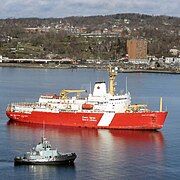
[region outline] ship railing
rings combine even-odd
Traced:
[[[19,103],[12,103],[9,105],[14,106],[30,106],[38,104],[39,103],[35,103],[31,102],[33,103],[21,102]]]
[[[26,107],[34,107],[32,106],[37,107],[52,107],[51,104],[52,103],[41,103],[37,102],[33,103],[22,102],[20,103],[12,103],[8,106],[10,106],[23,107],[21,106]]]
[[[7,111],[12,112],[24,112],[28,113],[33,111],[33,109],[40,110],[42,110],[53,111],[55,108],[57,112],[58,110],[58,108],[54,107],[53,108],[50,104],[46,103],[33,103],[21,102],[19,103],[12,103],[7,106],[6,111],[9,112]]]
[[[18,103],[12,103],[7,106],[7,111],[20,111],[20,107],[21,108],[23,112],[25,110],[29,111],[26,109],[31,109],[37,107],[38,105],[38,103],[33,103],[22,102]]]

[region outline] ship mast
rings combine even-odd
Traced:
[[[118,71],[118,68],[116,67],[112,68],[111,64],[109,67],[109,92],[113,97],[115,94],[115,85],[116,87],[115,83],[115,79],[117,75]]]
[[[45,128],[44,119],[43,121],[43,130],[42,139],[42,143],[44,143],[45,134],[44,130],[45,132]]]

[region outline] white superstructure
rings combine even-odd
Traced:
[[[117,70],[116,68],[114,69],[110,68],[109,77],[110,81],[109,82],[109,91],[107,91],[106,83],[104,82],[96,82],[94,86],[93,93],[88,95],[85,99],[80,97],[80,93],[85,92],[85,90],[65,90],[67,89],[62,90],[59,96],[54,94],[41,95],[38,102],[32,103],[23,103],[11,104],[11,109],[12,107],[14,111],[19,112],[29,112],[36,111],[49,112],[58,113],[63,111],[82,112],[98,112],[107,113],[105,112],[114,113],[122,113],[126,111],[130,105],[131,103],[131,97],[129,91],[122,95],[119,95],[115,94],[115,78],[117,74]],[[70,93],[77,93],[77,95],[70,98],[68,95]]]

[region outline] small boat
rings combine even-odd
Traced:
[[[42,137],[41,142],[34,147],[30,152],[26,152],[23,157],[15,157],[14,160],[14,165],[73,165],[75,160],[77,156],[75,153],[64,153],[66,154],[61,153],[56,149],[52,149],[49,141],[47,141],[45,137]]]

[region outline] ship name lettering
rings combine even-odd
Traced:
[[[92,117],[82,116],[82,121],[97,121],[95,117]]]

